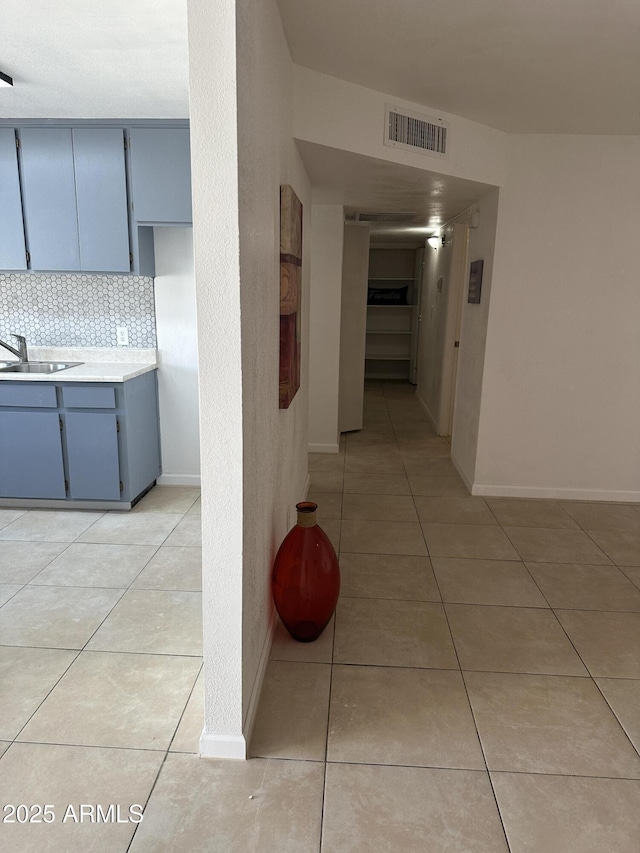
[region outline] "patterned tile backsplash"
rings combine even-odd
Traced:
[[[10,342],[10,333],[24,334],[29,345],[38,346],[117,347],[116,327],[127,327],[130,348],[156,348],[156,335],[153,278],[127,275],[99,275],[71,273],[0,273],[0,339]]]

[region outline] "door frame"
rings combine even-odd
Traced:
[[[467,277],[469,230],[468,225],[455,223],[453,227],[453,250],[449,278],[449,288],[442,368],[439,435],[451,436],[453,431],[455,398],[463,302],[463,297]]]

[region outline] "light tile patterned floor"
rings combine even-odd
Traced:
[[[202,725],[202,680],[199,653],[199,502],[195,489],[155,489],[127,516],[79,513],[59,522],[57,514],[0,510],[0,611],[0,787],[3,802],[78,803],[141,803],[145,808],[142,824],[1,825],[3,850],[259,853],[530,853],[637,853],[640,830],[640,505],[471,498],[451,464],[448,443],[434,435],[408,384],[367,383],[364,430],[343,437],[340,455],[310,457],[311,493],[322,525],[339,551],[343,581],[337,616],[314,644],[296,644],[278,625],[248,762],[201,761],[195,754]]]

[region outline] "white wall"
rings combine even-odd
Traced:
[[[484,260],[481,299],[480,304],[468,304],[466,286],[462,296],[462,312],[452,439],[452,459],[465,482],[471,487],[475,479],[477,443],[482,396],[487,326],[491,308],[492,283],[499,199],[501,191],[494,189],[469,210],[470,214],[477,214],[479,227],[470,229],[467,258],[469,263],[480,259]]]
[[[292,64],[275,0],[237,0],[239,205],[242,336],[244,479],[243,706],[246,732],[250,728],[253,705],[258,698],[262,669],[270,648],[273,609],[270,580],[275,553],[290,526],[295,522],[295,503],[303,499],[307,488],[308,407],[310,226],[311,198],[309,182],[291,134]],[[301,387],[287,411],[278,408],[279,373],[280,239],[280,184],[290,184],[303,204],[302,331]]]
[[[637,280],[640,267],[640,137],[524,136],[512,138],[511,168],[506,186],[501,190],[483,380],[474,493],[572,497],[589,499],[640,500],[640,287]]]
[[[274,556],[291,522],[293,505],[305,494],[307,479],[307,417],[309,324],[309,233],[310,187],[292,138],[290,105],[292,64],[274,0],[256,4],[246,0],[220,0],[212,5],[189,0],[190,90],[196,286],[199,340],[203,503],[203,569],[205,693],[205,729],[201,741],[202,754],[245,758],[249,733],[270,646],[273,614],[270,580]],[[302,325],[302,385],[287,411],[278,409],[279,369],[279,187],[290,183],[304,205]]]
[[[337,453],[339,448],[338,414],[340,362],[340,326],[342,283],[344,212],[343,207],[338,205],[312,205],[312,240],[313,250],[310,273],[309,384],[309,452]]]
[[[421,105],[409,102],[299,66],[294,66],[294,136],[298,139],[408,165],[416,168],[500,186],[504,179],[509,138],[507,134],[474,122]],[[393,104],[424,114],[442,118],[450,124],[447,158],[439,158],[383,145],[385,104]]]
[[[193,234],[191,228],[154,228],[155,261],[156,273],[154,283],[157,338],[159,404],[163,474],[159,481],[163,484],[184,485],[200,485],[200,454],[198,388],[198,357],[193,260]]]
[[[421,321],[419,327],[417,366],[417,385],[416,392],[434,428],[438,430],[441,418],[441,405],[443,370],[444,347],[448,308],[452,283],[450,272],[453,255],[453,225],[449,225],[441,232],[447,239],[446,245],[435,249],[427,243],[425,248],[420,309]],[[442,278],[442,289],[438,291],[438,278]]]
[[[194,256],[199,350],[200,415],[202,496],[205,729],[201,741],[202,753],[243,757],[246,746],[243,731],[243,552],[244,546],[243,469],[243,433],[238,198],[238,171],[236,85],[236,20],[234,0],[219,0],[214,4],[203,4],[195,0],[188,0],[192,177],[194,229]]]

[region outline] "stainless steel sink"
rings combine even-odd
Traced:
[[[44,362],[31,361],[27,362],[0,362],[0,372],[39,374],[49,374],[82,364],[81,362],[72,363],[64,362]]]

